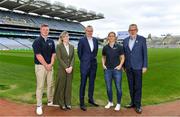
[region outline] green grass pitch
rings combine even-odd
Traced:
[[[148,58],[149,64],[148,71],[143,77],[143,96],[142,101],[143,105],[148,105],[161,103],[178,99],[180,98],[180,49],[148,49]],[[9,51],[0,51],[0,98],[8,99],[20,102],[26,103],[30,103],[35,104],[36,102],[35,97],[36,81],[34,72],[33,53],[32,51],[25,51],[11,50]],[[98,67],[96,80],[95,84],[95,88],[94,97],[96,102],[102,106],[104,106],[107,102],[107,97],[104,78],[104,75],[101,63],[101,49],[99,49],[98,58]],[[72,106],[78,106],[79,102],[79,88],[80,82],[79,61],[76,52],[75,67],[72,92]],[[122,89],[123,94],[122,99],[122,105],[128,104],[130,100],[128,86],[126,76],[123,72]],[[116,94],[115,87],[113,84],[113,89],[114,101],[116,104]],[[55,71],[54,76],[56,80],[57,72],[57,62],[54,67]],[[42,102],[45,104],[47,100],[46,99],[46,92]],[[86,103],[87,101],[87,90],[86,92]],[[88,89],[88,87],[85,88]]]

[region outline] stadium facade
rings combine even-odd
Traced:
[[[85,9],[77,9],[76,7],[72,6],[66,6],[62,3],[59,2],[51,3],[47,0],[0,0],[0,8],[1,6],[0,13],[0,50],[19,49],[31,49],[32,42],[39,36],[39,26],[44,23],[49,25],[50,29],[50,32],[49,37],[53,39],[54,39],[56,43],[59,36],[62,31],[68,31],[70,35],[70,40],[73,45],[77,46],[78,40],[80,38],[85,35],[84,34],[84,26],[80,23],[84,21],[85,21],[101,19],[104,18],[104,15],[100,13],[97,14],[96,12],[92,11],[88,11]]]

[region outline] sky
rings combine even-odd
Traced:
[[[142,35],[146,37],[147,37],[150,32],[153,36],[160,36],[163,34],[165,34],[180,35],[180,0],[61,0],[59,1],[65,4],[65,6],[72,5],[76,7],[77,9],[82,8],[89,10],[95,11],[97,13],[103,13],[105,17],[104,19],[82,22],[83,26],[92,25],[94,28],[94,36],[100,37],[102,38],[107,37],[108,32],[113,31],[117,33],[119,31],[127,31],[128,29],[129,24],[136,23],[138,26],[139,30],[138,34]],[[56,0],[51,0],[51,2],[54,2],[58,0]]]

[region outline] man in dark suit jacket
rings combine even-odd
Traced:
[[[88,76],[89,78],[89,83],[88,98],[89,98],[88,102],[93,105],[95,106],[99,106],[94,102],[93,96],[94,90],[94,84],[96,76],[97,66],[97,61],[96,57],[98,52],[98,40],[96,38],[92,37],[93,31],[93,27],[91,26],[87,26],[85,30],[86,34],[86,36],[80,39],[78,45],[78,55],[80,62],[80,70],[81,76],[80,93],[80,108],[84,111],[86,111],[86,107],[84,103],[85,90],[87,79]]]
[[[138,113],[141,113],[142,111],[141,104],[142,86],[142,74],[146,72],[147,70],[147,49],[146,40],[143,36],[137,35],[138,29],[136,24],[131,24],[129,27],[129,32],[130,36],[125,39],[123,43],[125,58],[125,68],[128,80],[129,87],[131,99],[131,103],[125,107],[130,108],[135,107],[135,111]]]

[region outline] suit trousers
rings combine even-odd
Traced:
[[[131,104],[139,108],[140,106],[141,108],[141,104],[142,90],[142,69],[138,70],[132,69],[134,68],[128,68],[130,69],[126,69],[126,72],[128,81],[130,94],[131,100]]]
[[[84,72],[83,73],[81,69],[81,76],[80,91],[80,105],[84,105],[85,88],[86,88],[87,79],[89,76],[89,84],[88,95],[89,101],[94,102],[93,96],[94,94],[94,89],[96,74],[97,68],[97,64],[91,63],[90,68],[89,67],[88,71]]]

